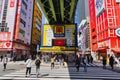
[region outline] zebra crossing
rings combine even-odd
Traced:
[[[120,80],[120,73],[112,72],[114,71],[106,70],[101,68],[95,67],[88,67],[88,71],[86,72],[85,73],[83,67],[80,67],[80,71],[78,72],[76,72],[76,68],[75,67],[63,68],[56,68],[51,70],[51,68],[47,66],[41,66],[40,71],[41,74],[40,74],[39,78],[36,78],[36,70],[34,65],[32,68],[31,76],[27,77],[25,77],[25,73],[26,69],[25,68],[18,71],[7,74],[0,77],[0,80],[89,80],[87,79],[92,80],[104,80],[102,79],[107,80]]]

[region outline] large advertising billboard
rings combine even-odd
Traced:
[[[44,25],[44,27],[42,29],[42,35],[41,40],[42,38],[41,43],[41,49],[44,48],[45,49],[46,48],[50,48],[47,50],[51,50],[49,49],[54,50],[52,49],[57,50],[65,49],[63,50],[70,48],[74,48],[74,50],[76,45],[75,44],[76,40],[75,42],[76,37],[75,39],[76,35],[75,34],[76,28],[75,24],[71,24],[69,25]]]

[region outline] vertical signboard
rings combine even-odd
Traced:
[[[15,33],[15,39],[18,39],[19,28],[20,20],[20,16],[21,8],[22,0],[18,0],[17,10],[17,14],[16,18],[17,16],[16,20]]]

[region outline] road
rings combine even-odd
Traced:
[[[80,67],[80,71],[78,72],[76,72],[76,68],[74,67],[67,67],[69,68],[58,67],[60,68],[56,67],[57,68],[50,70],[52,69],[48,66],[44,66],[42,65],[40,69],[40,73],[41,73],[39,78],[36,78],[35,66],[32,67],[32,72],[31,76],[27,77],[25,77],[25,70],[27,69],[23,68],[18,70],[16,70],[13,72],[7,73],[1,76],[0,79],[5,80],[120,80],[120,73],[115,72],[107,69],[103,69],[99,67],[88,67],[88,71],[86,72],[84,72],[84,68],[82,67]]]
[[[1,61],[0,63],[0,76],[13,72],[14,72],[23,68],[25,68],[25,64],[24,61],[19,61],[15,62],[8,62],[6,71],[3,71],[3,65]]]

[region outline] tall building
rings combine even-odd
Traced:
[[[24,54],[29,52],[30,48],[31,40],[31,36],[32,22],[33,6],[33,1],[35,0],[0,0],[0,54],[3,54],[10,53],[12,57],[12,53],[16,53],[17,55],[17,53],[22,54],[22,53]]]
[[[75,23],[77,23],[79,25],[81,23],[82,19],[84,19],[88,18],[89,14],[89,11],[88,8],[89,10],[88,5],[88,0],[78,0],[77,6],[76,6],[75,19]]]
[[[90,16],[90,23],[91,33],[92,37],[91,35],[92,43],[92,50],[97,52],[99,56],[98,57],[100,60],[100,56],[104,56],[108,57],[113,54],[117,57],[120,57],[120,33],[119,35],[120,31],[120,13],[119,15],[120,11],[120,1],[118,0],[89,0],[89,4]],[[100,53],[105,53],[103,54]]]
[[[88,5],[88,0],[78,0],[78,2],[75,15],[75,23],[77,23],[78,35],[78,46],[80,51],[84,49],[86,51],[90,51],[90,38],[89,40],[90,36],[88,32],[89,32],[89,12],[88,8],[89,10]]]
[[[31,47],[32,53],[36,53],[37,51],[38,49],[39,51],[40,43],[41,34],[42,20],[42,14],[39,3],[38,4],[37,0],[34,0],[34,6],[33,19],[32,33],[32,40],[31,38],[32,42],[31,41],[32,45]],[[36,49],[37,49],[37,50],[36,51]]]
[[[93,4],[95,4],[94,0],[89,0],[89,15],[90,19],[89,23],[90,27],[90,33],[91,37],[90,35],[91,45],[91,50],[95,52],[97,49],[97,35],[96,22],[95,9],[95,5]]]

